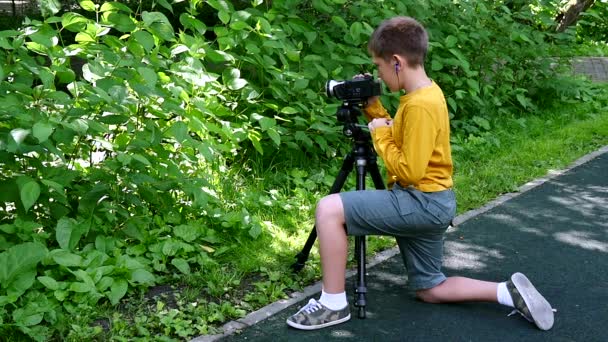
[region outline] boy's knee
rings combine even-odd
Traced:
[[[323,198],[318,202],[315,215],[317,220],[338,219],[344,220],[344,217],[342,203],[339,195],[333,194]]]
[[[429,303],[440,303],[442,302],[440,297],[439,297],[435,287],[433,288],[421,290],[417,290],[416,293],[417,298],[424,302]]]

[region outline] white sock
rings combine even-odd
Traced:
[[[503,283],[499,283],[497,290],[497,298],[499,303],[510,307],[514,307],[514,304],[511,296],[507,288],[506,283],[507,282],[501,282]]]
[[[335,294],[329,294],[322,290],[321,296],[319,302],[331,310],[337,311],[343,309],[347,304],[346,293],[344,292],[339,293]]]

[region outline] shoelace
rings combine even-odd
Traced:
[[[531,322],[533,322],[534,321],[530,318],[529,318],[524,314],[520,311],[516,309],[515,309],[512,311],[506,316],[509,317],[517,313],[518,313],[526,319]],[[557,312],[557,309],[552,308],[553,313],[554,312]]]
[[[309,314],[318,310],[322,308],[322,305],[314,299],[310,299],[307,305],[306,305],[298,311],[298,313],[303,312]]]
[[[509,317],[513,315],[518,313],[519,314],[523,317],[530,322],[533,322],[533,320],[529,318],[524,314],[520,311],[516,309],[513,310],[506,316]]]

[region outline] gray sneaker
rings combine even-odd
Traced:
[[[515,309],[509,316],[515,313],[519,313],[529,321],[535,323],[538,328],[542,330],[547,330],[551,329],[554,323],[554,310],[549,303],[538,291],[532,284],[526,276],[521,273],[514,273],[506,284],[515,306]]]
[[[309,330],[319,329],[345,322],[351,318],[349,305],[342,309],[335,311],[329,309],[314,299],[310,299],[310,301],[295,314],[287,319],[286,323],[290,326],[298,329]]]

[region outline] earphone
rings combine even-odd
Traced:
[[[398,61],[395,65],[395,72],[397,73],[399,70],[399,65],[400,65]]]

